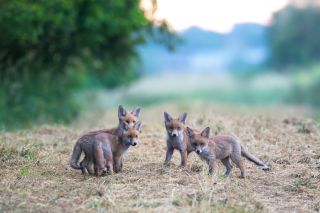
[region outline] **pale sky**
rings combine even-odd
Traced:
[[[271,20],[272,13],[284,7],[288,2],[288,0],[158,0],[158,9],[156,14],[156,18],[165,19],[169,22],[174,29],[180,31],[192,26],[197,26],[204,29],[222,32],[229,32],[235,23],[251,22],[263,24],[267,24]],[[150,0],[142,0],[144,2],[146,2]],[[147,6],[147,3],[142,4]]]

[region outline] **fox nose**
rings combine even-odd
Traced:
[[[176,133],[172,133],[172,137],[177,137],[177,134]]]
[[[136,146],[137,144],[137,142],[132,142],[132,146]]]
[[[196,153],[200,154],[202,152],[198,149],[197,148]]]

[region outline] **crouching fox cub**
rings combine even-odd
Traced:
[[[210,129],[209,127],[205,128],[202,132],[196,132],[188,127],[187,126],[187,131],[191,145],[194,149],[201,159],[207,162],[209,166],[209,173],[213,173],[216,165],[216,161],[220,159],[226,168],[226,172],[225,175],[228,176],[232,169],[232,165],[231,160],[239,168],[241,173],[240,177],[243,178],[245,177],[245,170],[241,156],[245,157],[250,161],[261,167],[265,171],[270,169],[263,162],[251,154],[243,147],[238,139],[232,136],[228,135],[215,136],[210,138],[209,135]]]
[[[132,126],[138,122],[139,117],[140,113],[140,107],[135,108],[132,112],[128,112],[120,105],[118,109],[118,113],[119,123],[117,127],[109,129],[104,129],[90,132],[80,137],[77,141],[73,149],[72,155],[70,161],[70,166],[74,169],[81,169],[83,174],[92,173],[91,169],[93,161],[92,154],[92,150],[94,139],[97,135],[102,134],[106,134],[114,135],[115,138],[123,131],[121,124],[125,123],[132,127]],[[82,152],[85,154],[84,159],[80,163],[80,165],[77,164],[79,160]]]
[[[113,174],[113,172],[118,172],[122,170],[122,158],[123,154],[127,151],[130,146],[136,146],[138,143],[138,136],[140,132],[141,122],[138,122],[133,125],[133,128],[126,123],[122,121],[121,126],[122,131],[116,136],[112,134],[104,133],[97,134],[94,138],[92,156],[94,164],[95,175],[100,176],[108,172],[109,176]]]

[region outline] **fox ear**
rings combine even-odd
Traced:
[[[118,110],[118,117],[120,118],[126,115],[127,113],[127,112],[123,107],[122,105],[119,105]]]
[[[140,121],[136,123],[135,123],[134,127],[137,131],[141,132],[141,127],[142,123]]]
[[[188,127],[187,128],[187,133],[189,137],[193,137],[194,135],[194,133],[192,129]]]
[[[125,122],[121,121],[123,122],[120,122],[120,126],[122,130],[128,131],[129,129],[129,125]]]
[[[210,131],[210,127],[207,127],[201,132],[201,136],[207,138],[209,138]]]
[[[187,113],[183,113],[179,116],[179,120],[184,124],[186,123]]]
[[[167,123],[171,121],[172,121],[172,117],[166,112],[164,112],[164,115],[165,123]]]
[[[136,117],[139,118],[140,112],[140,110],[141,112],[140,107],[136,107],[131,113]]]

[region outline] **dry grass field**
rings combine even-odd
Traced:
[[[124,161],[124,168],[122,173],[99,178],[90,176],[85,179],[79,170],[72,170],[68,164],[74,143],[79,136],[89,130],[117,126],[116,110],[104,112],[98,116],[91,114],[83,117],[70,126],[44,126],[16,132],[0,133],[0,212],[162,212],[320,212],[320,126],[308,118],[308,112],[303,112],[304,116],[296,116],[298,109],[278,108],[270,108],[265,110],[233,109],[221,106],[200,103],[191,105],[185,104],[165,104],[142,109],[143,126],[139,144],[135,147],[130,147]],[[194,153],[190,155],[188,168],[178,169],[179,155],[175,152],[173,164],[169,167],[162,166],[165,155],[165,132],[162,118],[164,109],[176,116],[183,111],[190,113],[187,121],[190,126],[200,129],[210,125],[213,134],[233,133],[238,136],[251,153],[258,157],[271,167],[271,171],[265,173],[249,161],[245,161],[247,172],[247,179],[239,179],[239,171],[235,166],[229,178],[223,178],[224,169],[220,163],[217,174],[209,177],[206,164],[199,159]]]

